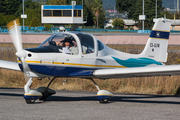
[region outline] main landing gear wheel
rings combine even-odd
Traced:
[[[91,78],[90,80],[92,80],[92,81],[95,85],[98,91],[97,94],[97,98],[99,101],[99,103],[108,103],[109,99],[113,97],[113,94],[110,92],[106,90],[100,90],[98,86],[95,81]]]
[[[31,104],[35,103],[35,99],[25,99],[25,100],[27,104]]]
[[[99,103],[108,103],[108,99],[102,99],[104,100],[99,100]]]

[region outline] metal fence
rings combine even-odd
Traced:
[[[87,28],[77,28],[76,31],[84,32],[97,33],[149,33],[152,31],[150,30],[125,30],[109,29],[103,29]],[[46,28],[41,26],[39,27],[27,27],[29,26],[24,27],[20,26],[19,29],[20,29],[22,33],[55,33],[60,32],[59,28],[52,28],[48,30],[49,29],[44,29]],[[0,27],[0,33],[8,33],[8,30],[6,26],[2,26],[4,27]],[[180,33],[180,30],[172,30],[169,32],[174,33]],[[69,28],[65,28],[66,31],[68,31],[71,29]]]

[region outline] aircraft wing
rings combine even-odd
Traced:
[[[100,78],[104,79],[111,78],[123,78],[138,77],[142,77],[159,76],[165,76],[176,75],[180,75],[180,65],[162,65],[164,66],[145,67],[141,67],[125,68],[109,69],[102,69],[96,70],[92,72],[92,76],[95,78]]]
[[[0,68],[11,69],[12,70],[21,71],[17,62],[6,61],[0,60]]]

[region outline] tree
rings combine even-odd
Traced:
[[[35,17],[31,20],[30,25],[32,27],[40,26],[41,24],[39,20],[38,21],[37,17]]]
[[[138,3],[136,2],[140,0],[116,0],[116,8],[119,13],[124,13],[125,11],[130,12],[135,12],[133,11],[134,9],[135,8],[136,8],[135,4]]]
[[[14,15],[17,10],[19,9],[20,5],[22,2],[22,0],[0,0],[0,13],[2,13],[4,15]]]
[[[123,12],[128,11],[128,8],[130,4],[129,0],[116,0],[116,9],[119,10],[117,11],[122,13]]]
[[[168,11],[163,11],[165,12],[161,12],[161,17],[165,17],[164,16],[168,19],[174,19],[174,15],[172,14]]]
[[[98,19],[101,12],[103,12],[103,7],[102,0],[93,0],[92,6],[92,10],[96,18],[96,24],[98,29],[99,22],[99,19]]]
[[[34,9],[26,9],[25,12],[26,15],[27,13],[27,18],[25,20],[25,25],[28,26],[29,26],[33,18],[34,19],[35,17],[38,18],[39,22],[40,20],[41,19],[36,16],[38,16],[38,14],[36,10]]]
[[[142,14],[142,0],[117,0],[116,3],[116,8],[118,11],[119,12],[127,11],[128,13],[128,18],[136,20],[138,20],[140,14],[141,16]],[[150,15],[150,19],[152,20],[151,16],[152,17],[155,17],[155,12],[156,0],[144,0],[144,12],[148,19]],[[163,9],[162,4],[162,0],[157,0],[157,13],[159,13],[158,15],[160,18],[160,14]]]
[[[119,12],[123,11],[127,11],[128,13],[128,18],[131,19],[136,20],[134,21],[139,21],[139,15],[142,15],[143,14],[142,9],[142,0],[117,0],[116,3],[116,7],[118,11]],[[147,20],[146,18],[145,24],[146,22],[147,26],[152,26],[153,24],[153,18],[155,18],[155,12],[156,0],[144,0],[144,15],[145,13]],[[157,0],[157,17],[158,17],[162,16],[160,14],[163,9],[162,4],[162,0]],[[125,6],[127,7],[124,7]]]
[[[134,12],[138,9],[135,9],[139,7],[135,6],[135,4],[136,4],[138,0],[129,0],[128,7],[128,11],[127,9],[128,14],[128,18],[131,19],[133,19],[135,17]],[[138,6],[141,8],[142,10],[142,6]],[[142,13],[141,12],[141,14],[142,14]]]
[[[101,12],[99,16],[99,26],[100,28],[104,28],[105,16],[105,12]]]
[[[46,4],[49,5],[66,5],[67,4],[67,0],[47,0]]]
[[[115,28],[119,29],[117,28],[123,28],[124,27],[124,23],[123,19],[119,18],[120,19],[116,18],[114,19],[113,20],[112,24]]]
[[[176,13],[175,15],[175,19],[180,19],[180,13]]]
[[[92,10],[92,4],[88,4],[91,3],[92,3],[93,0],[84,0],[83,9],[83,16],[87,17],[87,23],[85,23],[85,26],[93,26],[94,25],[93,18],[94,16]]]
[[[17,19],[17,17],[13,15],[6,15],[4,16],[7,22],[8,23],[12,21],[13,20]]]
[[[6,25],[7,23],[7,21],[3,15],[3,14],[0,13],[0,25],[3,26],[1,25]]]

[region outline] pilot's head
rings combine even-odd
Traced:
[[[69,46],[73,45],[72,44],[72,40],[68,37],[67,37],[63,40],[64,46],[64,47]]]

